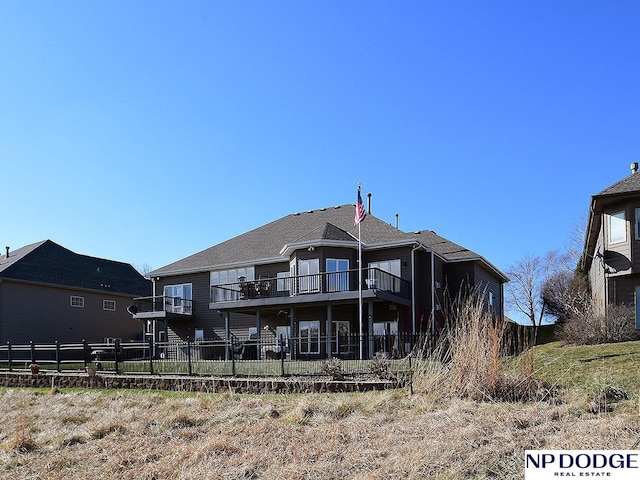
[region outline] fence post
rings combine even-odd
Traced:
[[[60,347],[59,341],[57,341],[56,339],[55,343],[56,349],[56,368],[58,373],[62,372],[61,371],[60,349]]]
[[[187,336],[187,350],[188,370],[188,375],[191,376],[192,374],[191,354],[191,345],[190,338],[191,337]]]
[[[231,349],[232,371],[232,376],[234,376],[234,378],[236,374],[235,361],[235,350],[234,341],[233,337],[230,339],[231,343]]]
[[[154,374],[153,367],[153,360],[152,351],[153,343],[151,338],[148,339],[149,357],[149,363],[150,375],[152,375]]]
[[[285,375],[284,359],[285,357],[284,347],[283,336],[281,335],[280,334],[279,339],[280,354],[281,360],[281,376],[284,377]]]
[[[7,356],[9,372],[12,372],[12,365],[11,346],[11,342],[7,342]]]
[[[85,372],[88,362],[87,360],[88,356],[88,347],[86,339],[84,339],[82,340],[83,344],[83,360]]]
[[[412,356],[411,353],[408,357],[409,363],[409,379],[410,395],[413,395],[412,373],[412,359],[411,361]]]
[[[31,342],[30,340],[31,359],[31,363],[33,364],[36,363],[36,357],[35,345],[32,340]]]
[[[119,370],[118,361],[119,361],[118,356],[118,352],[120,344],[118,339],[114,343],[114,352],[115,372],[117,376],[119,374]]]

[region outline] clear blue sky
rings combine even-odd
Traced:
[[[401,230],[430,229],[482,255],[505,272],[518,258],[563,248],[576,224],[585,220],[590,196],[629,174],[629,163],[640,160],[640,2],[634,1],[265,1],[0,1],[0,246],[18,247],[48,238],[76,252],[158,268],[292,212],[355,202],[357,183],[373,195],[373,214],[391,223],[399,212]]]

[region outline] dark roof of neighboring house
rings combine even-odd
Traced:
[[[354,225],[355,205],[347,204],[338,206],[291,214],[153,271],[150,275],[159,276],[199,271],[233,265],[268,263],[285,260],[284,253],[287,248],[302,248],[306,246],[335,245],[357,248],[358,242],[358,227]],[[379,219],[369,213],[361,225],[361,238],[364,249],[397,245],[411,245],[419,242],[428,247],[447,261],[479,260],[485,263],[506,281],[507,277],[479,255],[441,237],[430,231],[415,233],[406,233]]]
[[[608,206],[626,199],[627,198],[638,197],[640,194],[640,172],[635,172],[603,190],[599,193],[591,197],[591,201],[587,226],[584,249],[583,250],[582,263],[584,268],[589,269],[593,258],[598,236],[601,226],[603,209]]]
[[[151,295],[151,282],[147,280],[129,264],[121,262],[77,254],[61,246],[50,240],[45,240],[9,252],[9,256],[4,255],[0,257],[0,278],[86,289],[99,290],[136,296]]]

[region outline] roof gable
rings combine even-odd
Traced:
[[[357,238],[355,238],[350,234],[344,230],[328,222],[323,225],[319,225],[306,233],[297,239],[296,239],[294,243],[307,242],[313,242],[315,241],[320,242],[323,240],[329,240],[347,242],[357,242]]]
[[[16,280],[51,284],[84,289],[101,290],[138,296],[148,295],[152,292],[150,282],[141,275],[129,264],[121,262],[77,254],[49,240],[47,240],[10,252],[8,260],[5,255],[0,260],[0,277]]]

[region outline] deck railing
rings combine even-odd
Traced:
[[[162,295],[161,296],[139,297],[133,300],[135,310],[131,313],[158,312],[166,312],[174,314],[187,315],[192,315],[193,302],[191,299],[187,299],[180,297],[173,297]]]
[[[247,300],[263,298],[270,298],[323,293],[350,292],[358,291],[359,273],[357,269],[336,272],[325,272],[316,274],[281,277],[261,277],[256,280],[249,280],[242,278],[236,282],[211,286],[211,294],[210,299],[212,303]],[[362,271],[362,290],[380,290],[392,293],[406,299],[410,297],[410,282],[378,268],[367,268]]]

